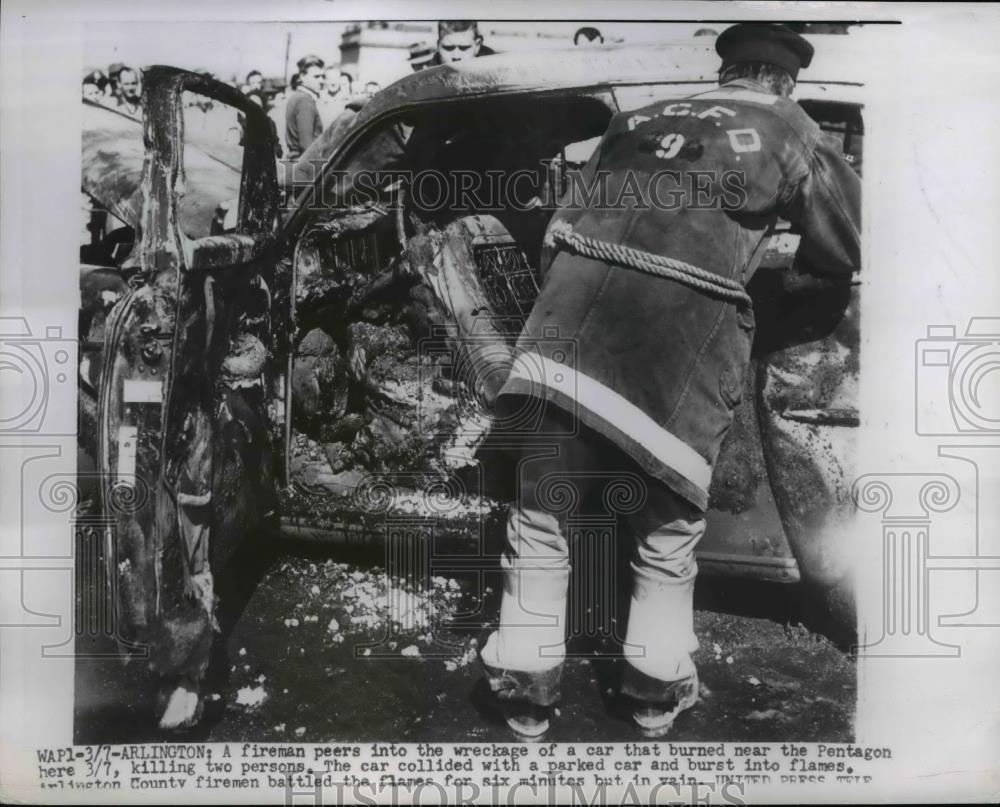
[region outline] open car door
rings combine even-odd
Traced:
[[[104,510],[109,521],[106,554],[114,584],[119,638],[147,647],[152,668],[163,675],[199,679],[207,667],[216,615],[215,577],[238,546],[276,524],[277,458],[283,439],[284,351],[274,340],[283,334],[281,305],[288,297],[279,288],[274,257],[278,200],[273,130],[264,112],[235,89],[208,78],[172,68],[154,67],[144,72],[144,160],[136,245],[130,258],[132,290],[113,308],[106,329],[98,415],[98,445]],[[207,206],[197,200],[226,197],[232,189],[236,198]],[[215,193],[185,193],[196,184]]]

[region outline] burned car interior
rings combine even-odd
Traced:
[[[384,229],[367,234],[372,246],[381,245],[376,254],[384,258],[388,225],[402,226],[401,236],[444,226],[463,215],[494,214],[526,250],[532,265],[536,265],[547,216],[538,210],[548,190],[548,167],[566,144],[601,135],[613,113],[605,98],[581,96],[542,98],[471,101],[406,113],[382,124],[326,180],[318,199],[319,211],[309,216],[313,226],[358,215],[358,208],[384,213],[397,212],[400,221],[387,221]],[[519,176],[516,188],[473,182],[472,178],[497,178]],[[418,188],[407,188],[407,181],[393,180],[393,172],[403,172],[420,183]],[[361,171],[374,172],[360,189],[351,180]],[[361,261],[376,255],[375,249],[361,249]],[[334,227],[340,240],[354,228]],[[363,264],[356,264],[354,271],[372,271]]]
[[[349,180],[361,169],[385,173],[386,181],[373,190],[346,182],[340,189],[328,184],[322,195],[345,202],[311,213],[295,255],[295,304],[299,335],[305,340],[332,339],[341,355],[375,357],[370,345],[363,344],[375,329],[406,326],[395,336],[434,356],[436,381],[421,373],[439,389],[473,384],[452,366],[449,350],[431,339],[436,327],[444,335],[456,310],[490,312],[491,333],[512,343],[538,291],[537,273],[543,234],[553,209],[538,198],[549,194],[550,165],[566,144],[599,136],[613,113],[605,99],[583,95],[470,101],[417,111],[384,122],[343,164]],[[372,417],[364,411],[381,397],[364,395],[369,382],[353,383],[349,372],[334,374],[356,389],[344,395],[343,422],[356,425]],[[317,397],[317,390],[305,391],[293,384],[292,413],[313,439],[323,439],[308,403]],[[517,190],[473,184],[482,177],[508,177],[518,172],[524,180]],[[429,433],[426,447],[408,460],[435,464],[436,441]],[[458,274],[450,289],[434,288],[428,272],[433,269],[434,276]],[[353,452],[338,439],[344,452],[333,459],[334,467],[351,464]],[[376,450],[375,467],[386,470]],[[425,188],[407,187],[412,177]],[[396,319],[384,319],[395,305]],[[335,181],[344,182],[344,174],[333,173]],[[360,438],[347,432],[351,446]],[[406,368],[397,368],[399,377],[407,376]],[[382,416],[394,407],[382,405]],[[396,402],[407,410],[413,403]],[[439,177],[453,180],[435,185]]]

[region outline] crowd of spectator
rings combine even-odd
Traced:
[[[278,111],[276,123],[283,134],[287,158],[297,159],[315,139],[341,115],[355,112],[381,89],[379,82],[368,80],[359,91],[353,76],[336,65],[327,66],[320,56],[307,55],[297,61],[297,72],[290,83],[291,91],[282,98],[283,112]],[[409,48],[409,64],[414,71],[437,65],[493,54],[493,50],[484,44],[476,21],[442,21],[437,24],[437,44],[417,43]]]
[[[286,86],[266,78],[258,69],[250,70],[238,86],[241,91],[268,114],[278,141],[276,156],[292,160],[298,158],[320,133],[346,112],[354,113],[382,88],[377,81],[369,80],[362,85],[355,75],[337,64],[329,64],[319,56],[310,54],[299,58]],[[448,20],[437,23],[436,42],[417,42],[409,47],[409,65],[413,71],[493,54],[494,50],[485,43],[475,20]],[[94,70],[83,76],[82,96],[85,100],[115,108],[124,113],[139,117],[141,110],[141,72],[120,62],[109,65],[107,72]],[[603,45],[605,39],[598,29],[590,26],[577,29],[572,42],[577,46]]]
[[[107,74],[100,70],[93,70],[85,75],[82,82],[82,97],[86,100],[116,108],[125,113],[136,116],[140,113],[141,95],[141,76],[139,70],[121,63],[114,63],[109,66]]]

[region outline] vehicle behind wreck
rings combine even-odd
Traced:
[[[138,182],[107,182],[97,169],[99,148],[84,152],[84,187],[104,208],[131,211],[136,241],[125,259],[83,271],[92,400],[81,394],[82,422],[95,422],[93,453],[106,480],[102,499],[116,523],[110,548],[128,640],[155,642],[154,669],[200,673],[215,614],[213,577],[248,534],[276,541],[278,533],[333,540],[380,541],[391,518],[416,511],[419,534],[449,533],[472,544],[484,539],[481,516],[504,498],[505,467],[483,442],[505,359],[537,292],[544,231],[570,171],[585,159],[615,112],[708,89],[715,84],[716,57],[709,47],[689,45],[511,54],[427,70],[401,80],[333,124],[293,167],[275,165],[270,131],[262,114],[229,87],[182,71],[155,67],[145,74],[144,164]],[[849,515],[859,356],[859,288],[855,281],[822,279],[802,270],[795,260],[798,235],[780,227],[751,286],[758,323],[751,373],[713,478],[708,531],[697,556],[702,572],[782,582],[810,581],[839,598],[841,618],[852,621],[836,531]],[[842,53],[817,61],[796,92],[802,104],[860,171],[863,128],[860,84],[842,76]],[[244,115],[241,170],[216,155],[207,162],[185,140],[182,94],[193,90]],[[446,181],[440,205],[419,204],[407,178],[433,175],[479,178],[478,193]],[[240,199],[209,234],[182,223],[194,196],[206,196],[194,217],[204,225],[235,187]],[[523,193],[491,193],[485,178],[517,176]],[[279,211],[279,173],[288,209]]]

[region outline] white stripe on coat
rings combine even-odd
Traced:
[[[534,352],[521,353],[515,360],[509,375],[509,379],[518,378],[534,386],[548,387],[565,395],[642,446],[665,465],[704,491],[708,491],[712,475],[712,468],[704,458],[679,438],[658,424],[637,406],[607,386],[567,365],[560,363]]]

